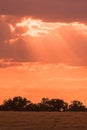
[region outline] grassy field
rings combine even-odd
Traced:
[[[61,113],[57,112],[0,112],[0,130],[87,130],[87,113],[83,112],[59,112]]]

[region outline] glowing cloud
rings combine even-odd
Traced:
[[[0,58],[3,59],[13,59],[13,62],[33,62],[54,63],[65,64],[77,66],[79,65],[83,66],[87,65],[87,58],[86,60],[87,54],[87,25],[83,23],[74,22],[70,23],[50,22],[45,22],[39,19],[35,19],[27,17],[20,18],[16,18],[9,16],[1,16],[1,20],[0,22],[1,28],[0,33],[2,37],[1,38],[1,43],[2,47],[0,53]],[[6,36],[4,32],[8,33],[7,34]],[[11,20],[14,18],[15,21]]]
[[[27,27],[27,31],[25,35],[36,36],[41,36],[47,34],[49,35],[51,32],[57,29],[60,29],[66,27],[71,27],[72,28],[73,27],[80,31],[82,31],[86,32],[87,30],[87,26],[85,24],[76,22],[70,23],[62,23],[56,22],[52,23],[48,22],[44,22],[41,20],[35,19],[37,20],[30,18],[24,18],[21,22],[16,24],[16,27]],[[11,30],[14,30],[13,26],[11,25],[10,24]]]
[[[50,25],[45,23],[40,20],[36,20],[28,18],[28,19],[25,18],[21,23],[17,23],[16,26],[19,27],[27,27],[28,30],[27,31],[25,35],[35,36],[39,37],[40,36],[44,36],[42,35],[48,34],[51,26],[48,26],[46,25]]]

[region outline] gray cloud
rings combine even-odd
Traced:
[[[19,16],[31,16],[35,18],[40,18],[47,21],[54,21],[71,22],[76,21],[83,22],[87,22],[87,0],[0,0],[0,14],[14,15]]]

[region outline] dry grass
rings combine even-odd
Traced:
[[[60,112],[62,113],[56,112],[0,112],[0,130],[87,130],[87,113],[83,112]]]

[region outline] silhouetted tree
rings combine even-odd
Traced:
[[[41,111],[53,111],[53,107],[50,105],[49,104],[49,100],[50,102],[49,98],[42,98],[41,101],[42,102],[38,104],[40,112]]]
[[[53,107],[54,111],[65,111],[67,108],[68,104],[66,103],[61,99],[50,99],[52,100],[48,101],[48,104]]]
[[[45,105],[45,107],[48,107],[48,110],[55,111],[66,111],[68,106],[68,104],[61,99],[53,99],[49,100],[49,98],[42,98],[42,99],[41,103]]]
[[[49,98],[42,98],[41,101],[42,104],[47,104],[49,102]]]
[[[3,110],[5,111],[5,110],[9,111],[12,110],[13,104],[12,99],[7,99],[9,100],[4,100],[3,104],[2,105]]]
[[[13,100],[13,109],[16,110],[24,110],[26,106],[30,104],[32,102],[30,101],[25,98],[23,98],[19,96],[20,97],[14,97]]]
[[[39,111],[37,112],[42,111],[87,111],[86,105],[85,107],[83,104],[83,103],[77,100],[73,100],[69,106],[64,100],[60,99],[56,99],[42,98],[41,102],[40,103],[36,103],[34,104],[29,100],[25,98],[20,97],[22,96],[16,96],[18,97],[14,97],[13,99],[4,100],[3,104],[1,105],[0,106],[0,111]]]
[[[23,98],[19,96],[17,97],[15,97],[12,99],[5,100],[3,104],[3,109],[5,110],[9,110],[20,111],[24,110],[27,105],[31,103],[30,101],[25,98]]]
[[[71,101],[71,104],[69,106],[69,111],[86,111],[86,108],[83,104],[83,103],[77,100]]]
[[[31,103],[25,107],[25,111],[40,111],[38,105],[39,104],[35,104]]]

